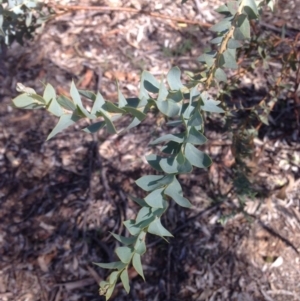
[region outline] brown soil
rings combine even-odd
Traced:
[[[42,34],[26,47],[13,44],[5,59],[5,71],[0,72],[0,268],[0,301],[81,301],[104,300],[98,293],[98,283],[107,276],[106,271],[95,266],[92,262],[106,262],[113,259],[116,242],[108,232],[124,233],[123,221],[135,215],[138,209],[126,196],[130,194],[143,195],[133,181],[151,170],[144,161],[144,153],[152,150],[146,146],[150,140],[168,129],[163,126],[153,126],[157,119],[150,115],[143,124],[125,135],[111,137],[103,130],[93,136],[82,133],[79,126],[67,130],[50,141],[45,140],[57,120],[43,111],[21,111],[12,107],[11,99],[17,95],[15,83],[20,82],[42,92],[42,82],[49,82],[61,93],[67,95],[71,80],[75,81],[80,88],[95,90],[99,89],[106,99],[116,100],[116,78],[125,96],[138,95],[138,81],[142,70],[146,69],[159,78],[173,65],[178,65],[183,70],[198,70],[196,59],[206,46],[211,36],[204,24],[215,23],[218,16],[213,10],[220,1],[189,1],[181,7],[180,1],[95,0],[79,1],[63,0],[60,5],[131,7],[187,20],[197,20],[202,26],[122,10],[114,11],[73,10],[47,22]],[[273,116],[274,121],[269,128],[262,128],[260,135],[254,140],[257,157],[250,163],[253,171],[252,182],[263,195],[252,200],[246,199],[246,209],[251,219],[240,213],[235,215],[224,225],[218,222],[237,208],[237,198],[232,189],[231,173],[232,158],[229,138],[224,135],[216,120],[209,118],[206,133],[209,140],[206,150],[215,161],[208,170],[197,170],[193,174],[181,177],[185,192],[194,205],[192,210],[182,210],[172,203],[164,219],[164,224],[175,236],[169,243],[149,236],[147,253],[143,260],[146,282],[144,282],[130,269],[131,291],[129,295],[118,285],[112,300],[149,300],[153,301],[176,300],[277,300],[300,300],[300,169],[299,129],[297,125],[297,104],[293,93],[286,93],[279,99],[286,106]],[[298,0],[291,3],[281,0],[276,15],[266,12],[256,30],[268,30],[280,36],[280,27],[285,23],[288,34],[295,38],[299,31]],[[247,95],[251,98],[260,97],[258,90],[263,83],[264,77],[246,75],[241,79],[246,87],[250,81],[255,84]],[[234,101],[244,96],[237,91]]]

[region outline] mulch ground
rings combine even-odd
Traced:
[[[50,82],[59,93],[67,95],[72,78],[81,89],[100,90],[104,97],[113,101],[117,96],[116,79],[126,97],[138,95],[138,83],[142,70],[146,69],[159,78],[167,73],[171,66],[177,65],[183,70],[197,70],[198,66],[196,60],[212,37],[206,26],[214,23],[219,16],[214,12],[220,1],[188,1],[183,7],[179,1],[138,1],[134,0],[78,1],[63,0],[60,5],[95,7],[100,6],[125,7],[138,10],[151,11],[152,15],[121,10],[102,11],[77,9],[66,11],[62,8],[56,10],[62,14],[47,23],[42,34],[26,47],[13,44],[4,61],[5,69],[0,71],[0,301],[80,301],[105,300],[98,294],[98,283],[107,276],[107,272],[92,263],[113,261],[116,242],[108,232],[125,233],[123,221],[136,215],[138,208],[127,196],[131,194],[144,196],[133,181],[151,171],[143,156],[153,151],[147,146],[149,141],[167,131],[167,127],[156,125],[156,117],[150,114],[143,124],[126,134],[109,136],[104,129],[93,136],[80,132],[81,124],[65,131],[50,141],[45,140],[57,120],[43,111],[21,111],[12,107],[11,99],[17,95],[15,83],[20,82],[41,92],[44,82]],[[239,213],[229,217],[237,208],[238,200],[232,186],[232,167],[231,140],[224,134],[218,117],[208,118],[206,132],[209,142],[204,150],[213,157],[214,164],[207,170],[196,170],[193,174],[180,177],[185,193],[194,205],[192,210],[183,210],[172,203],[164,218],[164,224],[175,236],[169,243],[152,236],[147,241],[148,250],[143,259],[146,283],[130,269],[131,291],[128,296],[119,284],[111,300],[173,300],[277,300],[300,300],[300,179],[299,108],[294,91],[296,75],[292,73],[288,80],[292,88],[281,94],[272,114],[269,127],[262,127],[259,135],[254,141],[256,157],[249,163],[252,169],[251,183],[260,191],[266,192],[251,200],[246,199],[246,210],[251,218]],[[280,37],[282,24],[286,26],[286,33],[294,39],[299,32],[299,1],[281,1],[275,14],[265,13],[257,30],[267,30]],[[248,90],[244,93],[236,90],[233,101],[245,100],[250,102],[261,97],[260,88],[265,86],[267,78],[259,71],[253,78],[248,74],[241,77],[241,86]],[[227,223],[219,223],[224,217],[228,217]],[[278,67],[275,63],[272,67],[275,74]]]

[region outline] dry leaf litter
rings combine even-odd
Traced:
[[[146,69],[158,77],[165,75],[171,66],[177,65],[184,70],[197,70],[196,58],[201,54],[211,37],[207,28],[123,11],[100,11],[74,10],[55,18],[47,23],[43,31],[28,47],[12,46],[5,61],[8,75],[0,74],[0,122],[1,126],[0,137],[0,301],[17,301],[104,300],[98,294],[98,283],[107,276],[106,271],[97,268],[92,262],[106,262],[114,259],[113,251],[117,244],[108,232],[124,233],[123,221],[136,215],[138,208],[126,196],[132,194],[143,196],[142,192],[134,185],[134,181],[143,174],[151,172],[144,159],[145,153],[151,153],[148,142],[168,130],[165,126],[154,126],[157,117],[149,115],[143,124],[125,135],[109,136],[104,130],[93,136],[81,133],[82,123],[46,142],[46,138],[57,120],[42,111],[19,111],[11,107],[11,98],[16,96],[15,88],[17,81],[42,92],[42,82],[49,82],[62,94],[68,95],[69,83],[73,78],[80,88],[95,90],[99,89],[106,99],[115,100],[117,95],[115,80],[119,81],[124,96],[138,95],[138,83],[142,70]],[[237,201],[231,185],[231,167],[233,163],[229,140],[214,120],[208,122],[206,133],[209,140],[206,150],[216,162],[207,170],[197,170],[193,174],[181,176],[185,192],[194,205],[193,210],[181,210],[172,203],[164,219],[164,224],[176,236],[168,243],[150,236],[143,264],[147,281],[143,282],[134,271],[130,269],[131,291],[128,296],[119,284],[112,300],[211,300],[300,300],[300,234],[300,190],[299,171],[300,159],[299,128],[295,127],[294,102],[290,95],[284,95],[289,106],[281,115],[277,114],[270,130],[254,140],[257,157],[250,163],[253,171],[252,180],[259,190],[268,191],[266,197],[246,201],[246,210],[252,218],[248,220],[243,214],[237,214],[224,225],[219,222],[220,218],[236,209]],[[208,24],[214,23],[220,17],[213,11],[222,1],[188,1],[183,7],[179,1],[138,1],[134,0],[80,1],[63,0],[58,5],[129,7]],[[296,35],[299,30],[299,1],[281,1],[275,16],[267,11],[262,19],[260,28],[278,32],[284,23],[290,35]],[[259,72],[254,78],[247,74],[241,79],[245,86],[255,83],[246,100],[251,102],[267,79]],[[237,93],[235,102],[244,96]]]

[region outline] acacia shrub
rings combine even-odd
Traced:
[[[131,236],[126,237],[113,233],[114,238],[123,245],[116,248],[115,252],[119,260],[115,262],[94,264],[112,271],[107,280],[100,283],[100,294],[110,299],[119,277],[126,291],[130,291],[128,269],[131,264],[140,276],[144,278],[141,256],[146,252],[146,234],[157,235],[166,240],[173,235],[163,226],[161,219],[171,199],[184,209],[193,206],[183,194],[178,175],[192,172],[194,167],[207,168],[213,163],[209,156],[197,147],[206,145],[207,139],[204,134],[205,128],[205,115],[212,113],[223,114],[224,124],[230,125],[236,109],[228,106],[222,101],[224,94],[228,93],[232,84],[227,78],[226,69],[238,69],[237,54],[241,54],[243,45],[252,45],[251,34],[251,22],[258,19],[262,8],[266,5],[273,9],[274,0],[237,0],[221,5],[217,11],[224,16],[222,20],[209,29],[217,36],[211,40],[212,49],[202,54],[198,60],[203,63],[201,71],[191,74],[190,80],[184,85],[181,80],[181,70],[177,67],[172,67],[165,79],[159,80],[146,71],[142,72],[138,97],[125,98],[118,86],[118,102],[111,102],[103,98],[99,91],[78,90],[74,82],[71,83],[70,92],[71,98],[57,94],[53,86],[47,84],[42,95],[37,94],[34,89],[18,84],[17,88],[20,93],[13,101],[15,107],[23,109],[45,109],[60,119],[49,135],[50,139],[68,127],[83,119],[91,120],[92,124],[82,129],[87,133],[94,133],[105,127],[109,133],[115,134],[120,132],[114,123],[125,115],[131,116],[131,121],[125,130],[138,126],[153,108],[163,114],[168,126],[176,129],[176,133],[168,133],[148,143],[160,147],[158,152],[146,156],[146,160],[155,171],[152,175],[144,175],[135,182],[147,195],[143,198],[128,196],[141,207],[135,219],[126,220],[124,224]],[[236,175],[235,186],[241,202],[241,210],[243,203],[243,197],[251,195],[247,178],[247,168],[243,163],[243,159],[252,154],[251,143],[258,130],[252,127],[253,115],[260,122],[268,123],[267,117],[273,105],[262,102],[252,107],[248,121],[241,126],[227,128],[233,135],[233,144],[232,149],[236,159]],[[257,52],[263,61],[267,62],[266,50],[261,42]],[[92,108],[89,109],[82,104],[82,96],[92,101]],[[295,63],[295,55],[291,54],[286,61]],[[275,91],[270,94],[275,101],[276,95]],[[212,94],[212,87],[217,90],[217,94]]]

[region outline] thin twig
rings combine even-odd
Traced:
[[[195,20],[191,20],[175,17],[160,14],[149,11],[144,10],[140,10],[128,7],[118,7],[96,6],[72,6],[62,5],[51,3],[47,5],[51,7],[54,9],[66,10],[67,12],[72,11],[84,10],[89,11],[100,11],[104,12],[119,11],[123,11],[136,14],[142,14],[150,16],[154,18],[156,18],[174,21],[179,23],[183,23],[195,25],[198,25],[202,27],[208,28],[212,26],[212,24]],[[62,14],[65,14],[65,12],[61,13],[57,13],[57,17],[58,16]]]
[[[170,301],[171,299],[171,283],[170,285],[171,279],[171,255],[173,248],[172,246],[169,246],[168,250],[168,254],[167,271],[167,300]]]
[[[295,296],[293,297],[297,298],[297,300],[300,300],[299,296],[296,295],[296,293],[290,291],[284,290],[278,289],[280,290],[272,290],[266,291],[267,294],[276,295],[284,295]]]
[[[259,25],[268,29],[270,29],[278,33],[282,33],[282,28],[279,28],[277,27],[262,21],[261,22],[260,20]],[[291,37],[293,36],[293,34],[291,30],[289,30],[285,29],[285,35]]]
[[[300,105],[300,99],[298,95],[298,91],[300,86],[300,55],[298,51],[297,50],[297,45],[300,39],[300,33],[298,34],[297,34],[293,47],[294,48],[294,52],[296,55],[296,60],[298,60],[298,65],[296,73],[296,78],[294,86],[294,96],[295,104],[296,106]],[[299,109],[295,109],[296,120],[298,128],[299,128],[300,122],[300,116],[299,118],[300,113]]]
[[[69,282],[61,283],[56,284],[55,286],[59,286],[65,289],[65,290],[69,290],[78,289],[87,286],[93,285],[95,283],[95,279],[91,278],[84,278],[86,279],[82,279]]]

